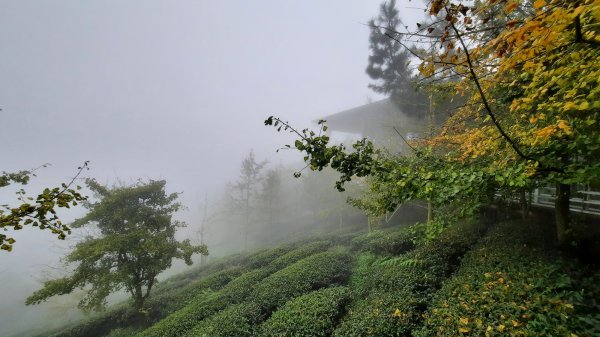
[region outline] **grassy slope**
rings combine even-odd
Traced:
[[[600,317],[598,304],[600,291],[600,275],[595,267],[576,265],[545,244],[546,229],[515,222],[506,222],[488,229],[466,224],[453,227],[429,244],[413,244],[412,234],[402,229],[359,235],[350,235],[303,241],[243,256],[234,256],[172,278],[161,285],[154,294],[148,315],[142,318],[124,307],[113,310],[51,336],[135,336],[140,337],[217,336],[461,336],[600,336]]]

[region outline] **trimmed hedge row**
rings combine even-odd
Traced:
[[[128,305],[124,304],[116,308],[111,309],[104,313],[81,322],[53,334],[45,334],[46,336],[63,337],[85,336],[88,337],[100,337],[105,336],[113,330],[123,327],[133,326],[137,327],[146,326],[161,319],[171,313],[185,306],[199,293],[207,291],[216,291],[220,289],[233,279],[242,273],[242,267],[235,267],[209,275],[205,278],[177,289],[171,288],[170,290],[161,293],[159,289],[155,289],[154,296],[151,296],[146,303],[148,310],[146,316],[141,317],[139,313]]]
[[[248,256],[248,260],[247,265],[251,268],[259,268],[267,265],[279,257],[293,250],[297,247],[292,244],[288,244],[284,245],[281,245],[277,247],[273,248],[264,249],[254,253]]]
[[[347,249],[337,247],[328,251],[310,256],[283,269],[275,273],[267,278],[257,286],[250,297],[250,300],[258,304],[265,313],[269,313],[289,300],[306,293],[312,290],[333,285],[341,285],[345,284],[350,274],[352,258]]]
[[[576,293],[570,291],[570,280],[568,275],[559,271],[561,267],[559,262],[549,259],[543,250],[524,243],[531,240],[517,223],[494,229],[474,250],[467,254],[456,276],[449,280],[436,295],[419,336],[434,336],[438,337],[463,335],[484,336],[580,336],[587,335],[579,331],[574,312],[574,304],[569,300],[576,297]]]
[[[196,325],[199,321],[227,307],[229,301],[218,293],[208,293],[208,292],[198,296],[187,306],[175,312],[143,331],[137,334],[138,337],[152,337],[181,336]]]
[[[399,228],[401,229],[388,230],[386,231],[378,230],[358,236],[352,239],[352,245],[359,250],[384,255],[399,255],[409,251],[415,248],[413,236],[406,228]]]
[[[215,294],[208,300],[201,294],[199,300],[194,300],[187,306],[173,313],[136,336],[143,337],[180,336],[204,319],[224,309],[229,305],[243,302],[263,279],[282,268],[326,248],[330,244],[326,242],[315,242],[287,252],[287,246],[275,248],[275,252],[264,251],[257,254],[252,259],[255,265],[271,262],[267,265],[244,273],[231,281],[219,292]]]
[[[461,256],[465,254],[476,241],[478,237],[476,228],[472,226],[451,227],[436,240],[394,259],[387,259],[370,254],[364,254],[360,256],[352,278],[352,287],[355,300],[349,311],[333,334],[339,337],[364,336],[407,336],[420,325],[421,313],[425,311],[432,295],[445,279],[455,270]]]
[[[149,313],[149,317],[151,321],[155,322],[184,307],[193,301],[197,295],[209,290],[212,291],[218,291],[240,276],[244,272],[245,268],[240,266],[236,266],[226,270],[220,271],[210,275],[203,279],[191,283],[186,286],[181,288],[176,291],[164,292],[162,293],[157,290],[152,298],[151,296],[148,301]]]
[[[346,280],[350,272],[351,257],[346,250],[335,249],[307,257],[281,270],[262,280],[254,289],[245,302],[230,305],[224,310],[208,317],[204,315],[199,321],[198,316],[192,318],[197,320],[192,328],[186,322],[185,327],[177,326],[167,327],[163,326],[159,332],[156,328],[162,321],[138,336],[208,336],[212,337],[251,336],[256,325],[270,315],[273,310],[289,300],[316,289],[333,284],[337,284]],[[176,318],[173,323],[181,322],[181,318]],[[153,334],[148,334],[149,330],[153,330]],[[171,319],[172,314],[167,319]],[[183,334],[181,330],[185,330]]]
[[[182,336],[186,337],[242,337],[251,336],[254,326],[261,320],[261,308],[252,302],[245,302],[239,304],[233,305],[222,311],[200,322],[192,329]]]
[[[420,313],[423,311],[423,307],[422,298],[406,290],[400,290],[398,291],[376,291],[372,293],[367,297],[354,303],[350,309],[347,315],[336,329],[333,336],[410,336],[410,331],[417,326]]]
[[[334,329],[337,322],[350,298],[349,290],[344,287],[332,287],[318,290],[293,299],[274,312],[272,316],[260,326],[257,336],[262,337],[305,337],[309,336],[320,337],[330,336]]]

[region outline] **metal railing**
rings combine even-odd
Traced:
[[[586,189],[576,190],[572,191],[570,201],[570,210],[574,212],[590,214],[600,215],[600,191],[597,191]],[[533,191],[532,198],[532,204],[545,207],[554,207],[555,195],[555,187],[541,187]]]

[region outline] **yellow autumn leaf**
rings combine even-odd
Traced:
[[[462,327],[458,329],[460,333],[467,333],[471,330],[470,329]]]
[[[505,11],[508,13],[512,12],[512,11],[518,7],[518,4],[516,2],[512,2],[510,3],[505,7]]]
[[[522,323],[518,321],[514,320],[512,320],[512,324],[514,327],[518,327],[522,325]]]
[[[502,324],[497,327],[498,331],[503,332],[505,330],[506,326]]]
[[[552,126],[548,126],[546,127],[541,129],[535,132],[535,134],[537,137],[546,138],[550,137],[555,131],[554,127]]]
[[[572,129],[567,121],[563,120],[559,120],[557,125],[559,129],[563,130],[565,133],[565,134],[569,135],[572,133]]]
[[[570,110],[575,108],[576,106],[577,108],[577,104],[574,103],[576,102],[570,101],[564,104],[566,105],[563,106],[563,110]]]
[[[401,313],[399,309],[396,309],[392,315],[392,316],[397,317],[401,317]]]
[[[533,123],[537,122],[538,118],[535,116],[533,116],[529,118],[529,122],[532,124],[535,124]]]
[[[588,102],[587,101],[583,101],[577,108],[579,110],[585,110],[589,109],[589,105],[590,106]]]
[[[544,0],[538,0],[536,1],[535,1],[533,5],[534,9],[536,9],[537,10],[547,4],[546,3]]]
[[[469,323],[469,319],[465,317],[466,318],[460,318],[460,323],[464,325],[468,324]]]
[[[573,12],[573,16],[576,16],[581,14],[585,8],[583,7],[585,6],[580,6],[576,8]]]

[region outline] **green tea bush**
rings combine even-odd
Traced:
[[[386,232],[382,235],[374,238],[366,245],[364,249],[371,252],[379,254],[399,255],[407,252],[415,248],[414,240],[409,232],[404,229],[401,229],[389,232]]]
[[[162,293],[181,288],[186,286],[190,283],[211,275],[217,273],[230,269],[241,268],[239,267],[247,263],[248,257],[240,254],[236,254],[219,258],[204,265],[199,266],[195,266],[182,272],[172,276],[163,281],[159,282],[153,289]]]
[[[232,281],[221,291],[220,296],[226,299],[228,303],[238,303],[244,300],[252,291],[254,287],[271,274],[271,270],[265,267],[256,270],[248,271]]]
[[[130,337],[135,335],[140,329],[135,327],[128,327],[126,328],[119,328],[111,330],[109,334],[105,337]]]
[[[336,329],[333,336],[340,337],[371,336],[410,336],[410,331],[417,326],[419,317],[423,304],[420,298],[411,292],[404,290],[390,292],[377,290],[367,297],[356,302],[349,310],[347,315],[341,323]]]
[[[405,229],[395,229],[393,230],[376,230],[371,232],[356,236],[352,238],[351,243],[354,249],[384,255],[399,255],[413,248],[414,245],[410,237]]]
[[[286,253],[280,256],[271,262],[268,266],[271,270],[275,271],[286,267],[289,265],[309,256],[317,253],[322,252],[329,248],[331,245],[331,241],[318,241],[314,242],[308,243],[302,245],[297,248]]]
[[[247,266],[251,268],[259,268],[265,266],[270,263],[274,260],[283,255],[289,252],[295,248],[295,245],[290,244],[286,244],[274,248],[266,249],[261,250],[252,254],[248,256]]]
[[[234,305],[202,321],[184,335],[184,337],[248,337],[252,335],[254,327],[260,319],[261,315],[261,310],[257,305],[251,302],[246,302]]]
[[[437,239],[422,245],[402,255],[394,257],[382,257],[369,253],[360,255],[352,276],[352,288],[356,298],[364,298],[370,291],[377,290],[387,292],[391,292],[405,289],[411,292],[429,292],[438,288],[441,284],[457,267],[462,257],[478,239],[476,228],[469,226],[458,226],[447,230]]]
[[[352,262],[352,258],[346,249],[337,248],[328,251],[310,256],[291,265],[275,273],[267,278],[255,288],[255,290],[249,299],[260,305],[264,312],[268,314],[274,309],[282,305],[289,300],[313,290],[333,285],[341,285],[345,284],[349,276]]]
[[[370,253],[363,253],[359,257],[351,278],[354,301],[350,307],[348,313],[335,331],[335,336],[343,337],[360,336],[407,336],[420,325],[421,315],[426,309],[432,296],[442,283],[457,267],[460,257],[464,255],[477,240],[478,236],[474,227],[461,226],[448,229],[441,237],[398,257],[386,258]]]
[[[379,265],[384,259],[368,252],[358,255],[358,256],[350,277],[350,287],[353,293],[353,297],[358,298],[365,298],[372,290],[374,285],[372,282],[376,277],[375,273],[379,272]]]
[[[147,329],[137,334],[138,337],[163,337],[167,336],[172,337],[181,336],[198,324],[202,320],[227,307],[228,303],[227,299],[219,293],[207,292],[197,297],[187,306],[171,314]]]
[[[224,309],[229,305],[243,302],[265,278],[282,268],[327,247],[328,242],[316,242],[288,251],[287,246],[275,248],[276,253],[266,251],[255,254],[254,264],[266,264],[263,267],[245,272],[225,285],[219,292],[214,294],[211,298],[207,299],[201,294],[199,298],[194,300],[187,306],[180,310],[175,312],[137,336],[152,337],[168,336],[173,337],[180,336],[206,318]]]
[[[273,273],[286,267],[304,258],[326,249],[331,244],[328,242],[315,242],[301,246],[278,257],[266,266],[262,268],[247,272],[232,281],[223,289],[222,294],[231,303],[238,303],[244,300],[253,290],[256,285],[261,281]]]
[[[232,268],[212,274],[198,281],[190,283],[186,286],[179,288],[179,289],[166,292],[159,292],[160,289],[155,292],[155,296],[151,296],[147,302],[148,310],[148,319],[152,321],[157,321],[193,302],[194,298],[206,291],[217,291],[221,289],[233,280],[234,280],[243,272],[244,268],[240,267],[232,267]]]
[[[172,313],[184,307],[200,294],[200,298],[204,296],[203,293],[209,291],[216,291],[220,289],[241,273],[243,269],[240,267],[233,267],[229,269],[217,272],[195,282],[189,283],[185,286],[178,288],[169,288],[164,291],[160,288],[155,289],[153,293],[146,303],[146,314],[143,316],[139,313],[131,308],[126,304],[108,310],[102,314],[83,321],[54,334],[55,337],[98,337],[105,336],[112,330],[133,325],[136,326],[145,326],[158,321]]]
[[[263,337],[321,337],[330,336],[334,329],[337,321],[349,299],[349,292],[347,288],[343,287],[333,287],[331,288],[324,288],[296,298],[288,302],[279,309],[261,326],[260,331],[256,336]]]
[[[569,290],[571,282],[569,276],[559,271],[561,262],[549,259],[544,251],[522,242],[530,242],[516,225],[495,228],[474,250],[467,254],[457,274],[447,282],[435,296],[434,302],[426,316],[424,327],[419,333],[420,337],[431,336],[437,337],[462,335],[485,336],[577,336],[578,332],[572,329],[574,306],[570,300],[575,294]]]

